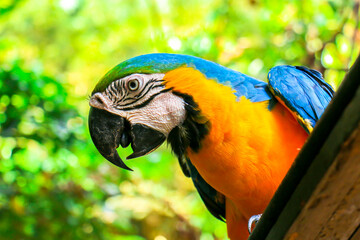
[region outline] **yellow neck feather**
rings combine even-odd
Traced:
[[[183,67],[171,71],[165,74],[164,78],[166,86],[178,92],[190,95],[199,106],[202,115],[210,120],[211,126],[210,138],[211,142],[222,142],[234,129],[234,127],[243,129],[243,134],[247,133],[246,128],[248,128],[250,123],[240,124],[242,122],[251,122],[252,118],[248,115],[258,114],[256,112],[268,114],[268,111],[264,111],[266,108],[266,103],[259,103],[255,104],[243,97],[239,102],[234,94],[234,90],[230,86],[226,86],[218,83],[214,80],[208,79],[202,73],[195,69],[188,67]],[[256,122],[251,123],[256,125]]]
[[[164,79],[167,87],[181,93],[190,95],[198,105],[202,115],[210,121],[211,126],[209,134],[204,138],[200,152],[187,151],[190,159],[206,182],[233,201],[244,216],[249,217],[262,211],[287,171],[302,145],[307,137],[306,133],[296,121],[288,110],[280,104],[276,105],[272,111],[267,110],[267,102],[253,103],[244,97],[237,99],[232,88],[218,83],[214,80],[208,79],[200,72],[192,68],[184,67],[166,73]],[[253,200],[263,198],[257,202]]]

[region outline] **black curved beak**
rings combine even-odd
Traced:
[[[161,145],[166,139],[165,135],[151,128],[141,124],[130,125],[125,119],[119,116],[97,108],[91,107],[89,114],[89,129],[92,140],[97,149],[103,157],[115,165],[124,169],[133,171],[123,162],[116,149],[121,145],[125,149],[131,142],[131,146],[134,152],[126,159],[131,159],[145,155],[153,151]]]

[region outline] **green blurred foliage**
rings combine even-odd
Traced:
[[[177,162],[165,146],[146,157],[133,160],[127,164],[136,171],[130,173],[118,169],[106,161],[98,154],[91,141],[87,130],[88,96],[97,81],[108,70],[121,61],[137,55],[153,52],[165,52],[189,54],[205,58],[264,80],[269,69],[278,64],[305,65],[322,71],[327,81],[337,88],[349,67],[358,55],[360,45],[358,1],[342,0],[297,0],[276,2],[267,0],[196,0],[192,1],[148,0],[1,0],[0,5],[0,239],[123,239],[127,240],[150,239],[160,240],[173,239],[194,239],[209,240],[226,238],[226,226],[208,213],[194,189],[190,180],[183,176]],[[131,149],[121,150],[121,155],[130,154]]]

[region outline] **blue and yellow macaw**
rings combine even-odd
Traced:
[[[108,160],[121,168],[129,169],[120,158],[116,149],[120,146],[126,147],[130,144],[134,152],[126,159],[136,158],[152,152],[167,140],[176,156],[185,175],[192,178],[193,182],[208,210],[217,218],[226,221],[230,239],[244,239],[248,238],[247,221],[251,216],[262,213],[324,110],[333,96],[333,90],[323,79],[319,72],[304,67],[280,66],[272,68],[268,75],[269,83],[260,81],[212,62],[191,56],[172,54],[149,54],[130,59],[119,64],[106,74],[98,83],[92,93],[90,100],[89,128],[92,139],[99,152]]]

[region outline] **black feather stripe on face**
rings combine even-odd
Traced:
[[[165,89],[163,84],[163,80],[154,78],[145,82],[143,86],[138,91],[134,92],[128,89],[126,86],[127,79],[120,79],[113,82],[105,89],[104,93],[113,103],[113,107],[119,110],[127,111],[143,107],[146,105],[159,94],[169,91],[169,89]]]

